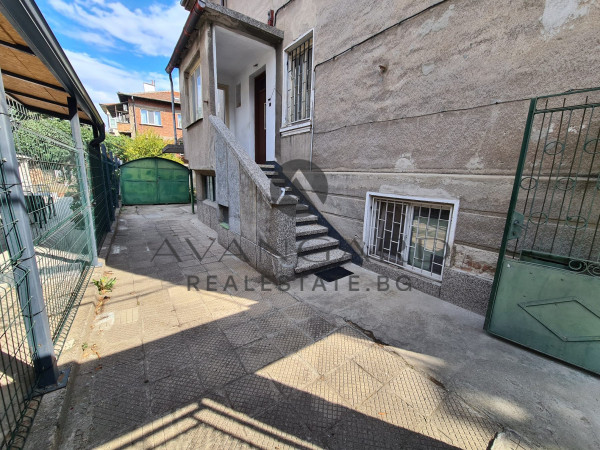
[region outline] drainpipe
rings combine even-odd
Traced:
[[[169,72],[169,77],[171,92],[171,100],[172,116],[173,124],[174,142],[175,146],[177,143],[177,125],[175,109],[174,90],[173,80],[172,77],[172,72]]]
[[[177,67],[181,53],[185,50],[187,43],[192,33],[194,32],[196,25],[206,6],[205,1],[197,0],[194,5],[183,28],[183,29],[174,51],[165,70],[167,73],[171,73],[174,68]]]
[[[137,124],[135,110],[135,101],[132,95],[131,99],[132,105],[133,124],[133,137],[137,136]]]

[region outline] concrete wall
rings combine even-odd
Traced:
[[[248,155],[229,129],[218,119],[211,126],[212,140],[216,157],[216,203],[204,201],[200,203],[199,216],[202,221],[217,231],[219,243],[242,258],[266,276],[280,282],[291,279],[294,275],[297,258],[295,242],[295,200],[288,201],[283,204],[275,204],[271,196],[269,181],[261,170]],[[226,217],[227,227],[222,225]]]
[[[600,3],[590,0],[518,0],[504,3],[492,0],[458,0],[441,2],[427,1],[390,0],[351,2],[343,1],[293,0],[278,13],[276,26],[286,33],[280,52],[303,33],[314,29],[315,95],[312,132],[280,138],[276,154],[279,163],[312,155],[313,163],[326,172],[330,194],[322,204],[305,182],[306,194],[346,239],[362,238],[365,196],[368,191],[461,200],[453,252],[441,283],[418,278],[423,289],[478,312],[485,312],[527,114],[529,97],[600,85],[600,62],[598,24],[600,20]],[[229,0],[227,6],[264,21],[267,9],[277,9],[284,1]],[[342,52],[390,26],[400,24],[338,56]],[[371,267],[381,272],[398,271],[387,266]],[[279,92],[285,92],[283,76],[278,85]]]

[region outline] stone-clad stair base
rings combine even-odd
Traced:
[[[298,202],[296,209],[296,248],[298,255],[298,261],[295,270],[296,274],[301,275],[323,269],[339,266],[351,260],[352,255],[339,248],[339,240],[327,235],[329,231],[327,227],[317,223],[318,217],[310,213],[308,205]],[[287,195],[292,190],[285,179],[281,177],[274,165],[264,164],[259,166],[276,186],[284,187]]]

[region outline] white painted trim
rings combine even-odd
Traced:
[[[419,274],[429,279],[441,281],[443,276],[444,268],[450,266],[450,262],[452,258],[452,250],[455,236],[460,200],[456,199],[440,198],[400,195],[375,192],[370,191],[366,193],[366,198],[363,225],[363,250],[365,255],[368,255],[369,237],[367,234],[370,227],[371,217],[371,209],[373,201],[373,197],[388,198],[392,199],[405,200],[409,202],[422,202],[436,204],[443,204],[452,206],[452,216],[448,238],[447,247],[449,250],[444,259],[444,263],[442,269],[442,274],[438,277],[433,277],[429,274],[425,274],[419,269],[408,266],[396,266],[403,270]],[[387,262],[381,261],[385,264]]]
[[[301,123],[294,124],[280,129],[280,133],[282,137],[290,136],[292,135],[306,133],[311,131],[312,125],[309,120],[306,120]]]

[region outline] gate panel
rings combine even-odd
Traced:
[[[594,89],[532,99],[494,284],[485,328],[491,333],[600,374],[600,89]]]
[[[143,158],[121,165],[121,180],[122,202],[125,205],[156,204],[171,204],[186,203],[190,202],[189,179],[189,170],[184,166],[176,162],[162,158]]]
[[[179,165],[175,166],[171,161],[166,160],[157,162],[158,181],[158,203],[188,203],[190,198],[189,183],[189,171],[183,166]]]

